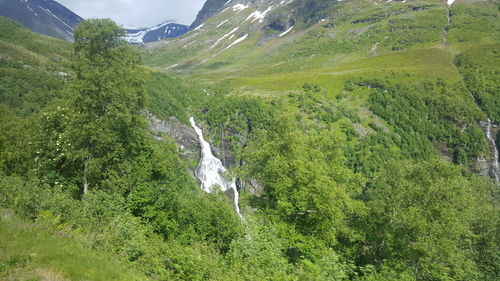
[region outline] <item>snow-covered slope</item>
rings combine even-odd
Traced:
[[[84,19],[57,2],[52,0],[0,0],[0,16],[2,16],[10,18],[38,33],[55,37],[67,40],[73,40],[73,30],[76,25]]]
[[[168,22],[165,22],[158,25],[148,28],[140,28],[126,29],[127,34],[126,39],[131,44],[139,44],[157,41],[168,38],[174,38],[182,35],[189,31],[189,27],[185,25]]]

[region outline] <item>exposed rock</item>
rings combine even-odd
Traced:
[[[198,159],[199,157],[200,146],[197,135],[193,129],[189,126],[180,122],[176,118],[172,117],[168,120],[162,120],[156,117],[152,114],[146,111],[145,116],[149,122],[151,131],[156,134],[155,139],[163,139],[162,134],[167,134],[178,144],[181,151],[182,156],[192,159]]]
[[[202,24],[208,19],[217,13],[221,11],[225,4],[226,4],[227,0],[207,0],[197,15],[195,21],[191,24],[191,28],[195,28]]]
[[[360,124],[358,123],[352,123],[353,126],[356,131],[361,138],[363,138],[367,136],[370,132],[370,129],[366,128]]]
[[[487,137],[487,142],[489,150],[490,157],[488,159],[484,159],[484,157],[479,158],[475,165],[475,170],[479,172],[482,176],[488,176],[494,178],[498,176],[498,170],[495,166],[497,160],[495,157],[498,147],[498,137],[500,129],[498,124],[493,123],[489,120],[487,121],[483,121],[479,122],[480,126],[483,127],[484,132]]]
[[[263,193],[264,189],[264,186],[254,179],[250,179],[250,180],[244,182],[239,180],[237,182],[238,189],[242,189],[249,193],[250,194],[255,196],[259,196]]]
[[[486,160],[485,157],[481,156],[479,157],[478,157],[475,164],[473,168],[475,172],[476,172],[482,176],[487,177],[489,176],[490,166],[490,161]]]

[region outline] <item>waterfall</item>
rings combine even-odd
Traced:
[[[243,218],[239,208],[239,194],[236,185],[236,179],[233,178],[231,181],[226,180],[223,175],[227,170],[222,164],[220,160],[213,155],[210,145],[204,138],[202,129],[197,126],[193,117],[190,117],[189,121],[197,134],[201,145],[201,159],[195,173],[196,177],[201,181],[201,189],[208,193],[212,193],[214,191],[213,186],[219,186],[224,193],[228,190],[232,190],[234,194],[234,201],[233,201],[235,210],[240,218]]]
[[[496,145],[495,141],[491,134],[491,130],[492,124],[491,120],[488,117],[486,129],[486,133],[487,139],[491,142],[494,149],[494,153],[492,161],[492,175],[496,182],[500,182],[500,165],[499,160],[500,162],[499,152]]]

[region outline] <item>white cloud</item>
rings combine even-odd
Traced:
[[[190,25],[203,5],[206,0],[112,0],[55,0],[57,1],[84,18],[97,17],[104,17],[113,19],[119,24],[123,25],[142,26],[152,26],[167,20],[172,20],[179,23]]]

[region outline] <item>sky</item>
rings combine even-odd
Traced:
[[[103,17],[110,18],[119,24],[125,26],[148,27],[159,24],[167,20],[171,20],[178,23],[189,25],[194,21],[196,15],[203,5],[206,0],[56,0],[83,18],[98,17]]]

